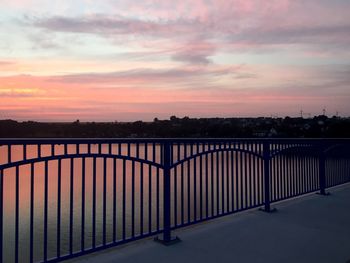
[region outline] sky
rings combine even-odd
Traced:
[[[330,117],[337,113],[341,116],[350,116],[350,0],[111,0],[0,0],[0,119],[47,121],[125,121],[163,119],[174,115],[196,117],[299,116],[302,109],[304,116],[321,114],[324,108]]]

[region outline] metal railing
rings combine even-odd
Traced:
[[[344,139],[22,139],[0,139],[0,262],[56,262],[157,234],[161,242],[170,243],[176,240],[170,233],[174,229],[260,206],[269,212],[271,203],[319,190],[321,194],[326,194],[326,188],[350,182],[350,139]]]

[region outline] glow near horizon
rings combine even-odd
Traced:
[[[323,107],[331,115],[338,111],[344,116],[350,114],[350,18],[347,14],[350,4],[347,0],[328,1],[324,0],[274,0],[270,1],[256,0],[195,0],[178,2],[167,0],[108,0],[99,2],[87,0],[70,1],[22,0],[3,0],[0,7],[0,119],[10,118],[21,120],[70,121],[77,119],[84,121],[150,120],[155,117],[166,118],[172,115],[198,117],[219,117],[285,115],[296,116],[301,109],[306,113],[321,114]]]

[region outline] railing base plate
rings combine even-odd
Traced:
[[[176,236],[176,237],[171,238],[171,240],[167,241],[164,240],[159,237],[155,237],[154,240],[154,241],[163,245],[168,246],[181,242],[181,239],[180,238]]]
[[[259,212],[260,211],[268,213],[272,213],[277,212],[277,209],[275,208],[271,208],[268,210],[267,210],[263,207],[264,208],[259,208]]]
[[[327,196],[331,195],[330,192],[320,193],[322,192],[317,192],[316,194],[318,195]]]

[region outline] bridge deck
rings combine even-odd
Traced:
[[[104,263],[121,262],[125,263],[150,262],[232,262],[279,262],[300,262],[324,262],[341,263],[350,262],[350,183],[330,190],[332,194],[328,196],[322,196],[313,194],[292,200],[288,200],[275,205],[278,209],[277,213],[268,214],[260,211],[254,210],[229,216],[180,230],[176,233],[183,241],[172,246],[166,247],[147,239],[136,242],[120,247],[81,257],[67,262],[93,262]]]

